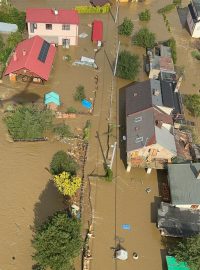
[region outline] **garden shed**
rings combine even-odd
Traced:
[[[47,107],[48,108],[52,110],[57,110],[57,107],[60,106],[61,102],[60,104],[60,98],[59,94],[55,93],[57,92],[52,91],[50,92],[45,94],[44,98],[44,102]]]
[[[92,41],[95,42],[102,41],[103,37],[103,22],[100,20],[95,20],[93,21],[92,36]]]

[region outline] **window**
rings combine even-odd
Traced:
[[[70,25],[68,24],[63,24],[62,26],[62,30],[70,30]]]
[[[33,33],[34,33],[34,30],[37,29],[37,24],[33,23],[30,23],[30,32]]]
[[[52,24],[46,24],[46,30],[52,30]]]
[[[140,117],[136,117],[134,120],[135,123],[142,121],[142,116],[138,116]]]
[[[135,140],[136,143],[142,142],[143,141],[143,137],[137,137]]]

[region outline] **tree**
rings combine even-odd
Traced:
[[[184,103],[189,112],[194,116],[195,116],[199,117],[200,115],[200,95],[194,94],[190,95],[184,95]]]
[[[2,35],[0,35],[0,52],[3,50],[5,45],[3,39]]]
[[[74,258],[76,258],[80,253],[82,245],[81,230],[80,231],[81,226],[80,221],[75,218],[68,218],[66,212],[58,212],[54,216],[50,217],[48,221],[38,228],[37,228],[32,241],[32,244],[35,249],[34,253],[33,258],[41,268],[41,269],[62,270],[72,270]]]
[[[56,175],[55,175],[53,180],[55,184],[58,189],[63,195],[74,196],[76,192],[81,186],[81,178],[76,176],[71,176],[69,173],[65,172],[60,173],[62,174]]]
[[[155,34],[151,32],[146,28],[143,28],[139,30],[135,35],[134,37],[133,35],[132,43],[135,45],[140,46],[146,48],[153,48],[155,44],[156,39]]]
[[[63,172],[68,172],[72,175],[76,175],[76,171],[77,171],[79,167],[76,161],[69,155],[65,152],[61,150],[61,151],[56,152],[53,157],[50,166],[50,172],[54,175],[58,175]]]
[[[176,64],[177,58],[176,46],[176,42],[174,38],[172,38],[166,41],[166,46],[170,47],[171,49],[172,58],[174,63],[175,64]]]
[[[138,75],[140,67],[139,59],[138,55],[132,54],[129,52],[125,50],[119,53],[118,61],[117,65],[116,76],[121,78],[131,80],[135,80],[136,76]]]
[[[129,19],[127,17],[125,18],[124,19],[122,24],[118,26],[118,33],[121,35],[130,36],[133,30],[134,26],[133,22]]]
[[[151,19],[151,15],[149,10],[148,9],[144,9],[146,10],[142,12],[139,14],[139,17],[140,21],[149,21]]]
[[[73,133],[71,131],[70,126],[63,123],[64,124],[59,124],[55,126],[53,130],[55,134],[59,136],[61,139],[66,138],[68,138],[73,137]]]
[[[81,102],[84,98],[85,100],[86,95],[85,97],[85,93],[84,86],[80,85],[76,88],[76,91],[74,95],[74,100],[76,101],[80,101]]]
[[[7,47],[12,49],[15,48],[18,43],[22,41],[23,37],[21,32],[17,31],[18,32],[11,33],[8,37],[7,43]]]
[[[200,264],[200,235],[198,235],[188,238],[185,239],[179,242],[175,248],[170,251],[170,253],[174,254],[177,260],[180,261],[185,261],[188,265],[191,270],[199,270]]]
[[[48,130],[52,128],[53,115],[51,111],[47,109],[45,110],[41,110],[38,106],[34,105],[30,106],[19,106],[13,111],[8,113],[4,119],[6,123],[9,132],[13,139],[23,139],[28,140],[42,138],[44,137],[44,133]]]

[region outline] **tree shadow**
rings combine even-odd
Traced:
[[[34,219],[34,226],[37,227],[39,226],[55,213],[62,210],[66,209],[66,205],[64,202],[64,196],[58,191],[53,182],[54,181],[49,180],[45,188],[42,192],[39,197],[39,201],[35,204],[34,211],[35,216]]]
[[[162,191],[163,186],[163,182],[164,183],[168,184],[167,175],[167,170],[157,170],[157,176],[158,186],[159,196],[162,196],[163,194],[163,189]]]
[[[151,223],[157,223],[158,209],[160,206],[161,201],[161,197],[154,196],[154,202],[151,203]]]

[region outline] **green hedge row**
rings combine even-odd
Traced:
[[[108,13],[110,9],[110,4],[107,4],[101,7],[99,6],[94,7],[92,6],[76,6],[75,9],[78,13],[86,14],[99,13]]]

